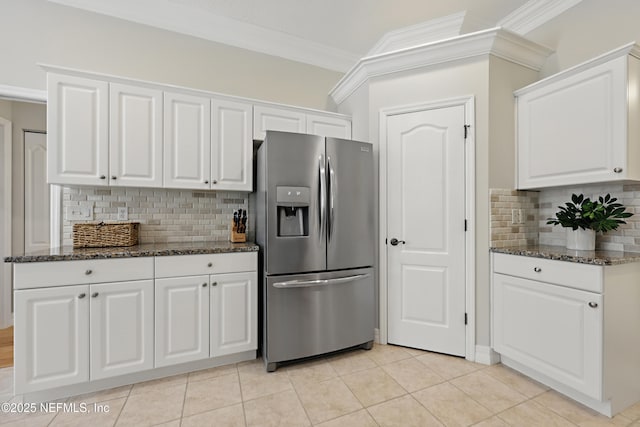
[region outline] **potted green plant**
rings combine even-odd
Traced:
[[[623,205],[617,202],[617,198],[613,197],[608,194],[593,201],[583,195],[572,194],[571,201],[565,203],[565,206],[560,206],[555,218],[548,218],[547,224],[558,225],[567,228],[567,248],[577,250],[595,250],[595,233],[600,231],[604,233],[616,229],[622,224],[627,224],[624,220],[634,214],[625,211],[626,209]]]

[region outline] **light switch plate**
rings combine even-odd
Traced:
[[[93,206],[67,206],[66,211],[66,220],[93,220]]]
[[[128,220],[128,208],[126,207],[118,207],[117,219],[121,221],[125,221]]]

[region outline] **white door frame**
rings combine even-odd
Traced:
[[[467,315],[466,335],[465,339],[466,347],[466,360],[475,361],[475,244],[475,113],[475,99],[472,95],[445,99],[416,104],[406,105],[387,108],[380,110],[379,119],[379,157],[380,161],[379,178],[379,200],[380,230],[379,267],[380,287],[379,291],[380,311],[379,315],[380,325],[380,342],[386,345],[388,337],[388,294],[387,249],[386,239],[388,235],[387,230],[387,151],[388,147],[387,134],[387,121],[390,116],[427,110],[456,106],[465,106],[465,124],[470,127],[465,144],[465,214],[467,221],[467,231],[465,238],[466,273],[465,278],[465,311]]]
[[[0,259],[3,267],[0,271],[4,279],[0,288],[0,296],[2,300],[0,303],[0,329],[13,325],[13,318],[11,309],[12,275],[12,265],[5,263]],[[42,90],[37,90],[28,88],[5,85],[0,85],[0,98],[11,101],[43,103],[47,103],[47,92]],[[11,160],[12,148],[12,133],[11,126],[9,126],[9,138],[6,137],[7,126],[3,126],[5,134],[4,141],[6,146],[0,147],[4,160],[3,165],[5,177],[9,176],[9,181],[4,181],[11,183],[12,171],[12,164]],[[5,217],[3,222],[0,226],[9,231],[6,235],[12,237],[11,204],[11,191],[8,191],[8,205],[5,198],[5,211],[10,212]],[[12,238],[5,240],[3,254],[12,255]],[[58,197],[60,204],[62,197]],[[61,210],[61,204],[57,209]]]
[[[12,201],[12,170],[11,166],[12,158],[12,122],[4,118],[0,117],[0,128],[3,134],[2,145],[0,148],[3,158],[2,164],[3,170],[2,184],[4,189],[3,200],[2,224],[0,224],[2,228],[4,238],[2,243],[2,258],[12,254],[12,217],[11,213]],[[13,323],[12,318],[12,288],[11,283],[12,279],[11,268],[11,264],[6,264],[1,258],[2,267],[0,271],[2,278],[0,282],[0,329],[8,327]]]

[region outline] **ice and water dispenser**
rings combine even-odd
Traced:
[[[277,186],[276,201],[278,220],[278,237],[308,236],[308,225],[310,201],[310,189],[306,187]]]

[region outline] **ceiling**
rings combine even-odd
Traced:
[[[535,3],[544,5],[581,1],[576,0],[339,0],[111,0],[48,0],[56,3],[71,6],[244,48],[340,71],[346,71],[368,52],[384,34],[390,31],[466,11],[465,23],[471,16],[476,24],[474,29],[492,27],[527,3]]]

